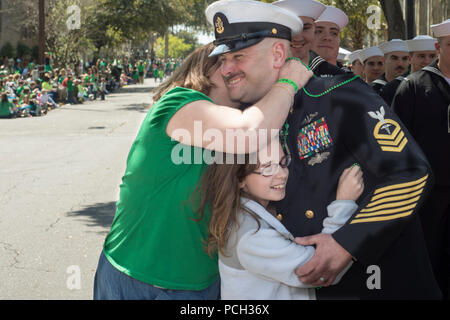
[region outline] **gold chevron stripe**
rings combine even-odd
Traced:
[[[401,152],[404,148],[406,145],[408,141],[406,137],[405,137],[402,142],[398,147],[391,147],[381,146],[381,149],[384,151],[397,152]]]
[[[399,189],[389,192],[382,193],[372,197],[371,202],[384,197],[393,195],[404,194],[412,192],[424,187],[426,183],[427,182],[422,182],[421,184],[411,187],[412,188]]]
[[[392,197],[387,197],[370,203],[365,206],[368,208],[378,205],[379,204],[380,204],[388,202],[403,200],[408,199],[414,196],[420,195],[422,193],[423,189],[423,188],[415,192],[401,195]]]
[[[428,173],[427,175],[417,180],[409,182],[398,184],[388,186],[378,189],[373,193],[376,194],[394,189],[398,189],[406,187],[409,187],[420,183],[424,181],[428,178]]]
[[[398,146],[400,142],[404,136],[404,135],[403,131],[401,131],[397,138],[393,141],[381,140],[377,140],[380,145],[397,146]]]
[[[413,198],[405,201],[397,202],[390,203],[382,205],[368,209],[363,209],[359,212],[374,212],[382,209],[399,207],[402,206],[410,204],[416,202],[420,199],[420,196]]]
[[[416,208],[417,202],[416,202],[411,205],[405,207],[401,207],[394,209],[388,210],[376,211],[372,213],[359,214],[354,218],[356,219],[364,217],[368,217],[382,215],[386,215],[394,213],[396,213]]]
[[[381,139],[390,140],[394,140],[397,136],[401,129],[400,125],[398,123],[391,119],[385,119],[383,124],[381,121],[377,123],[375,127],[374,128],[374,136],[377,140]],[[391,134],[383,134],[379,133],[380,129],[385,123],[394,125],[395,129],[394,130]]]
[[[376,217],[363,219],[355,220],[351,221],[350,224],[361,223],[371,222],[384,221],[397,219],[403,217],[405,217],[412,214],[413,211],[409,211],[407,212],[395,215],[386,216],[380,217]]]

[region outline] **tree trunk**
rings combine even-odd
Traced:
[[[405,26],[405,22],[403,17],[402,10],[399,0],[379,0],[386,18],[388,26],[388,40],[397,39],[405,39],[406,33]]]
[[[39,64],[43,66],[45,59],[45,0],[39,0],[39,9],[38,7],[39,13]]]
[[[431,6],[431,10],[432,20],[430,24],[437,24],[442,22],[443,21],[441,18],[442,13],[441,2],[438,0],[432,0]]]
[[[169,30],[167,30],[165,34],[165,47],[164,56],[166,60],[168,59],[169,55]]]
[[[416,9],[417,15],[417,24],[418,26],[417,30],[419,35],[427,35],[428,33],[428,0],[424,0],[426,1],[419,1],[417,5],[417,11]]]
[[[444,1],[444,5],[446,9],[444,12],[446,12],[445,15],[445,17],[450,17],[450,3],[449,5],[448,1]]]

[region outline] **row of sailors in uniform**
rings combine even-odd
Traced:
[[[438,40],[427,35],[420,35],[410,40],[406,40],[394,39],[388,42],[383,43],[378,46],[357,50],[348,55],[348,60],[354,73],[363,77],[369,85],[371,83],[384,85],[407,72],[410,64],[411,66],[411,73],[418,71],[435,60],[437,56],[435,45]]]
[[[394,39],[379,45],[354,51],[345,58],[349,62],[352,73],[360,76],[380,94],[382,89],[387,83],[395,81],[395,88],[409,74],[420,70],[434,61],[437,57],[436,45],[437,39],[427,35],[419,35],[411,40]],[[291,47],[293,55],[305,61],[310,61],[309,51],[312,50],[329,63],[342,67],[339,58],[340,40],[339,35],[349,22],[348,16],[338,8],[330,6],[325,6],[316,1],[306,0],[281,0],[273,3],[275,5],[293,12],[302,19],[304,27],[301,33],[293,36]],[[431,29],[436,37],[444,36],[449,20],[440,24],[432,25]],[[382,96],[390,106],[393,96]],[[311,32],[307,30],[316,30]],[[310,25],[315,27],[309,28]]]
[[[359,75],[369,84],[373,87],[375,91],[381,95],[388,105],[391,105],[395,90],[403,79],[410,74],[418,71],[429,65],[438,57],[436,49],[437,39],[427,35],[420,35],[410,40],[406,40],[394,39],[379,45],[355,51],[348,55],[348,60],[351,65],[351,69],[355,74]],[[393,88],[383,92],[383,88],[388,85]]]

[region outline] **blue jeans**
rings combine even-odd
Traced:
[[[210,287],[199,291],[183,290],[175,290],[159,288],[135,279],[116,269],[108,260],[102,251],[100,258],[94,281],[94,300],[215,300],[219,299],[220,281],[219,277]]]

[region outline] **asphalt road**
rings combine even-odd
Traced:
[[[119,187],[126,163],[126,158],[132,143],[152,101],[150,91],[154,84],[153,80],[147,78],[144,85],[135,85],[124,88],[118,93],[107,95],[105,101],[98,100],[79,105],[66,105],[41,117],[10,119],[0,119],[0,299],[92,299],[93,280],[101,248],[115,213],[115,203],[118,199]]]

